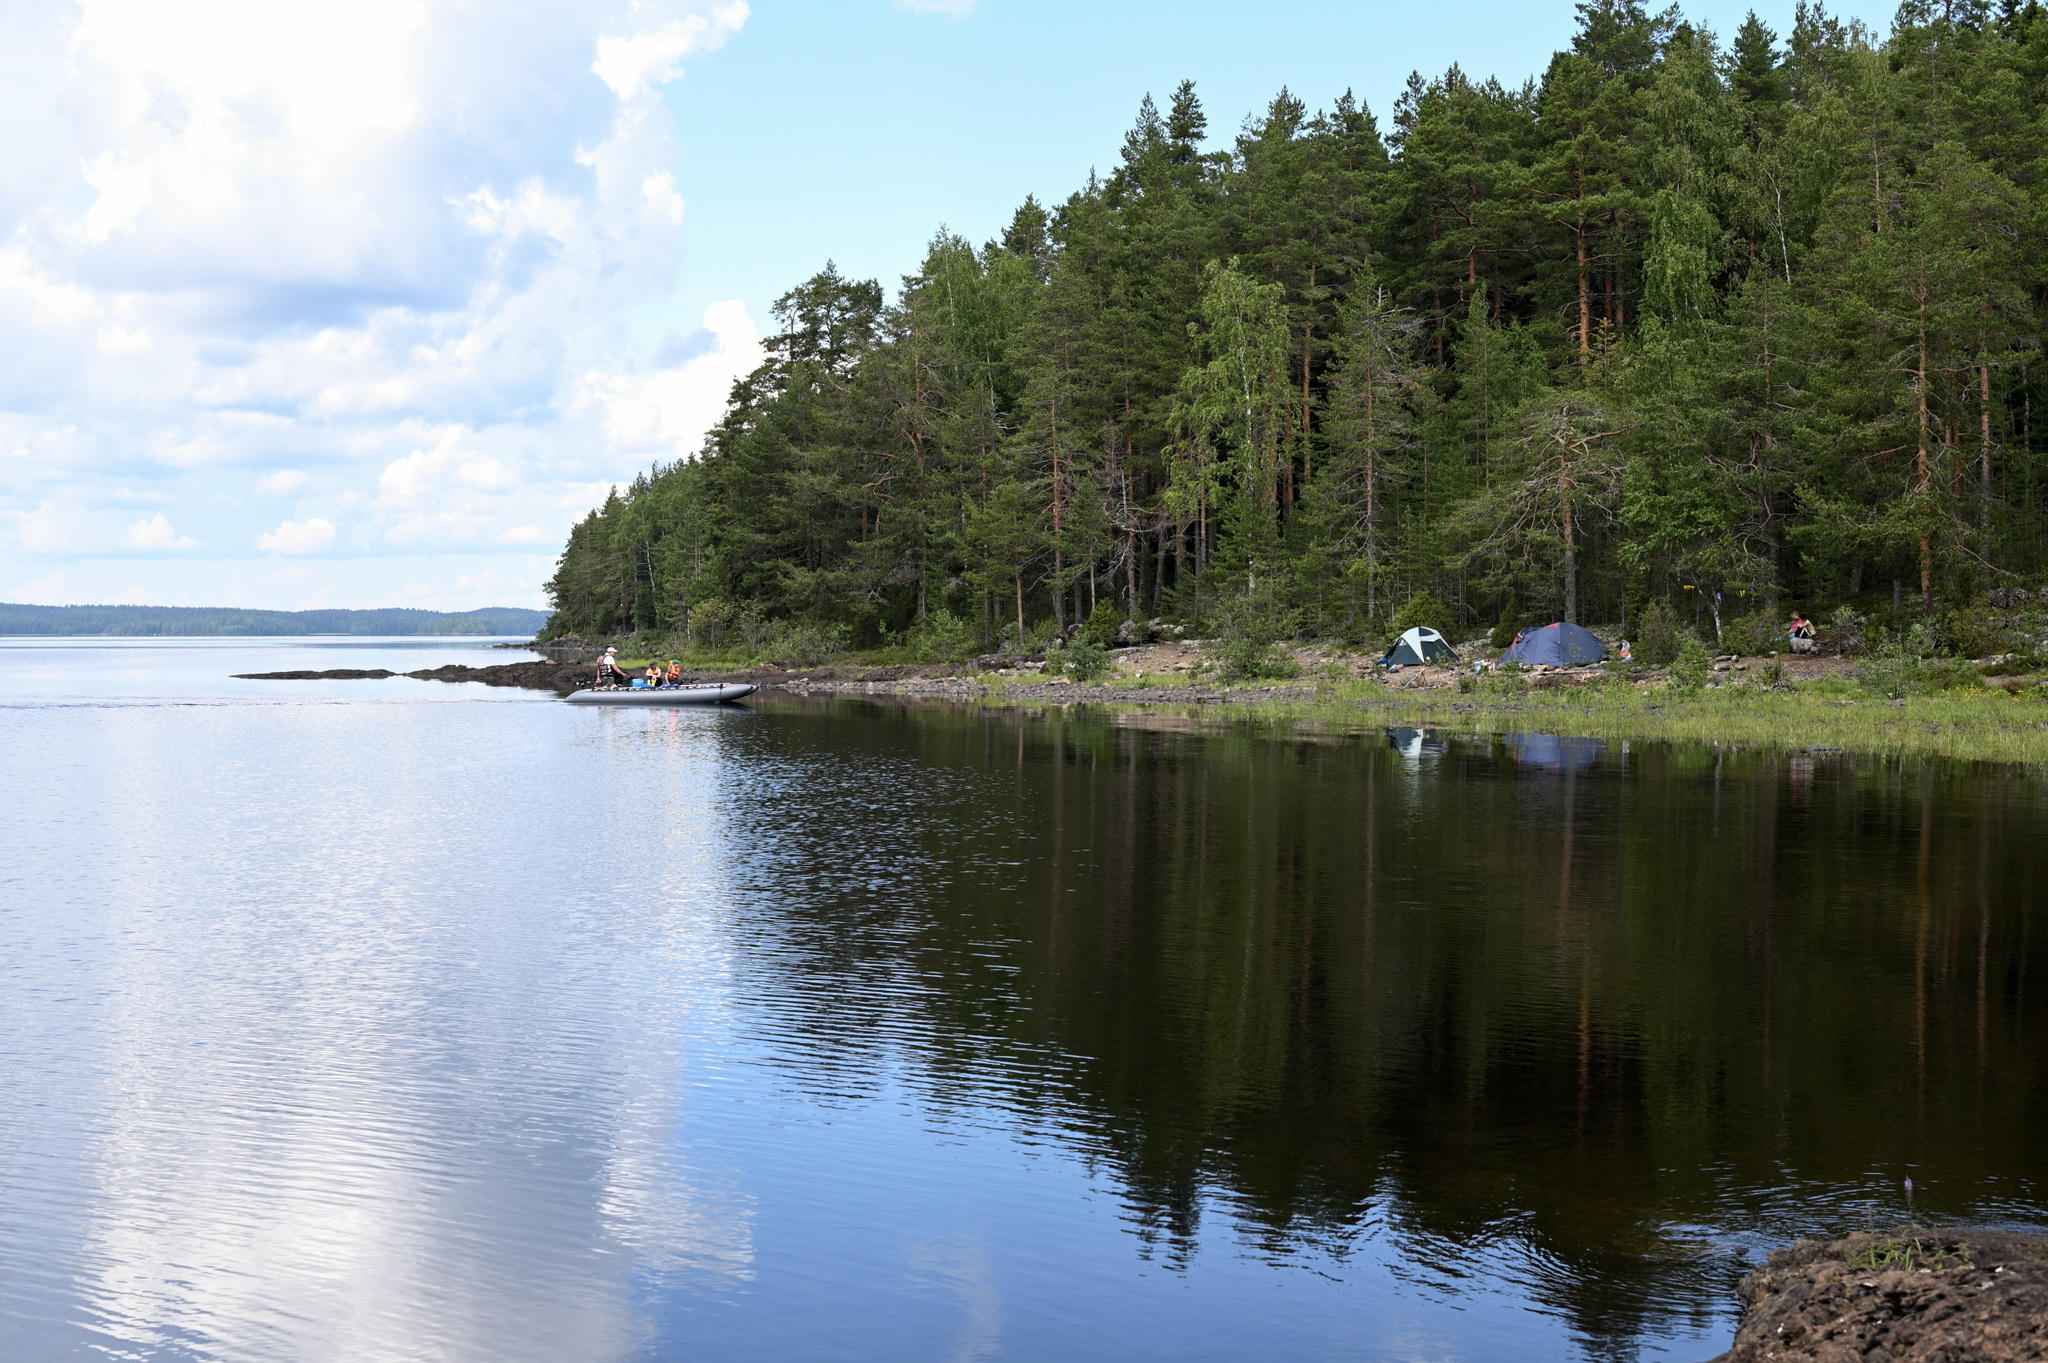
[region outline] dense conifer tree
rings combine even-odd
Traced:
[[[1408,81],[1387,135],[1348,91],[1324,107],[1283,89],[1221,146],[1192,84],[1144,101],[1110,169],[1054,206],[1027,197],[999,237],[978,248],[942,229],[895,291],[826,268],[778,299],[766,363],[740,382],[699,458],[644,472],[573,528],[552,584],[555,632],[674,631],[707,641],[804,620],[870,643],[952,612],[993,645],[1114,612],[1195,614],[1246,592],[1308,631],[1371,633],[1422,592],[1445,604],[1446,628],[1491,620],[1511,594],[1524,614],[1607,623],[1690,586],[1709,632],[1722,614],[1895,590],[1907,616],[2048,571],[2048,481],[2042,470],[2043,213],[2048,204],[2048,15],[2035,0],[1909,0],[1884,39],[1802,0],[1784,40],[1750,13],[1727,41],[1639,0],[1583,0],[1573,40],[1534,84],[1515,90],[1462,71]]]

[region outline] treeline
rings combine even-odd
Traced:
[[[1141,107],[1115,167],[1049,211],[1027,198],[1001,239],[978,247],[942,229],[896,295],[827,268],[778,300],[769,361],[738,384],[701,457],[642,475],[575,527],[551,584],[551,633],[665,632],[714,641],[737,621],[802,623],[863,644],[962,619],[988,639],[1034,636],[1093,615],[1259,618],[1301,632],[1366,636],[1426,595],[1447,627],[1493,624],[1503,614],[1625,624],[1654,600],[1672,599],[1708,633],[1729,613],[1862,599],[1864,607],[1921,612],[2048,569],[2048,501],[2032,404],[2040,390],[2048,17],[2038,3],[1908,0],[1886,40],[1804,3],[1783,42],[1752,13],[1729,41],[1633,0],[1584,0],[1571,48],[1520,89],[1450,71],[1409,80],[1386,130],[1348,93],[1317,113],[1285,89],[1222,150],[1206,150],[1207,119],[1191,83]]]
[[[167,636],[176,637],[345,635],[368,636],[441,635],[533,635],[548,621],[545,612],[521,608],[491,608],[463,614],[410,609],[273,611],[232,608],[190,608],[114,605],[49,606],[0,603],[0,635],[91,636]]]

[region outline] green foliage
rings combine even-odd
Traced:
[[[1918,1237],[1887,1237],[1875,1237],[1848,1260],[1848,1267],[1859,1271],[1880,1272],[1887,1271],[1910,1272],[1924,1269],[1938,1272],[1952,1267],[1967,1267],[1972,1264],[1967,1246]]]
[[[1720,641],[1723,651],[1741,656],[1750,657],[1786,651],[1788,644],[1786,628],[1773,612],[1758,611],[1724,621]]]
[[[819,665],[848,648],[845,626],[827,625],[800,620],[775,629],[762,647],[771,660],[784,666],[811,667]]]
[[[1065,651],[1065,664],[1067,672],[1078,681],[1090,681],[1099,678],[1107,671],[1109,663],[1108,650],[1085,631],[1070,640]]]
[[[1636,639],[1631,643],[1634,661],[1649,665],[1663,665],[1673,663],[1679,656],[1683,641],[1678,620],[1668,601],[1660,598],[1653,601],[1641,614]]]
[[[1964,658],[1978,658],[2009,651],[2017,644],[2017,634],[1983,606],[1972,606],[1949,612],[1942,621],[1942,634],[1950,652]]]
[[[1904,629],[1884,632],[1868,648],[1856,671],[1857,680],[1871,691],[1889,698],[1929,694],[1950,689],[1978,687],[1976,671],[1963,659],[1941,659],[1943,643],[1938,622],[1919,619]]]
[[[1216,629],[1210,650],[1216,657],[1227,680],[1298,677],[1299,665],[1275,645],[1290,632],[1288,615],[1275,590],[1253,587],[1224,597],[1217,602],[1214,614]]]
[[[1127,617],[1107,598],[1099,601],[1080,629],[1080,634],[1098,647],[1106,650],[1116,644],[1119,630]]]
[[[2042,278],[2048,182],[2035,157],[2043,30],[2036,20],[1910,5],[1885,38],[1811,15],[1785,48],[1761,22],[1744,22],[1727,46],[1674,12],[1582,5],[1581,32],[1527,89],[1473,80],[1459,67],[1409,83],[1381,136],[1375,117],[1347,96],[1319,112],[1283,91],[1221,152],[1203,150],[1207,120],[1190,85],[1163,111],[1147,98],[1112,170],[1050,206],[1028,198],[999,237],[979,246],[941,230],[895,292],[825,267],[777,299],[764,365],[737,383],[699,458],[650,468],[574,526],[549,586],[552,635],[686,634],[702,647],[760,650],[777,620],[952,652],[925,637],[942,610],[1022,654],[1097,601],[1083,629],[1097,644],[1122,615],[1169,614],[1208,633],[1237,583],[1267,583],[1277,612],[1313,634],[1363,644],[1388,627],[1392,602],[1432,600],[1439,629],[1507,593],[1496,648],[1525,620],[1628,621],[1645,660],[1677,657],[1677,620],[1662,602],[1858,599],[1862,612],[1929,615],[1968,599],[1977,580],[2038,581],[2048,571],[2047,368],[2033,362],[2048,316]],[[1944,619],[1949,645],[1973,654],[2000,643],[1986,620]],[[1726,647],[1759,652],[1759,622],[1723,621]]]
[[[1444,630],[1449,624],[1451,613],[1427,591],[1415,595],[1395,614],[1388,627],[1389,633],[1396,638],[1411,628],[1423,626]]]
[[[712,598],[688,608],[687,621],[688,634],[697,646],[714,651],[723,647],[731,630],[735,615],[732,604],[722,599]]]
[[[1511,586],[1505,594],[1498,621],[1491,632],[1489,642],[1493,649],[1504,650],[1512,645],[1520,624],[1518,605],[1514,590]]]
[[[961,661],[973,651],[976,641],[973,627],[943,607],[930,613],[922,624],[913,633],[913,648],[918,661],[950,663]]]
[[[777,628],[757,603],[749,602],[741,606],[732,615],[732,630],[739,643],[749,652],[760,652]]]
[[[1689,694],[1700,692],[1710,678],[1713,656],[1703,643],[1688,633],[1684,638],[1669,671],[1671,689]]]

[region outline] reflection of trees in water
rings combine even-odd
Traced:
[[[917,712],[863,725],[788,717],[778,740],[829,789],[775,854],[773,934],[790,969],[763,996],[788,999],[805,1072],[843,1075],[847,1093],[870,1092],[887,1063],[913,1055],[935,1108],[1001,1106],[1115,1168],[1147,1252],[1183,1260],[1219,1198],[1248,1244],[1282,1255],[1306,1243],[1338,1259],[1388,1223],[1409,1253],[1507,1274],[1597,1342],[1629,1339],[1654,1318],[1707,1314],[1735,1273],[1726,1245],[1862,1221],[1864,1201],[1911,1166],[1962,1214],[1987,1196],[2024,1209],[2041,1198],[2047,989],[2029,894],[2040,866],[2038,789],[2008,775],[1678,748],[1603,753],[1583,745],[1458,740],[1417,769],[1415,745],[1146,734],[1094,721]]]

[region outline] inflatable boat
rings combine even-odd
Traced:
[[[665,686],[658,688],[646,687],[590,688],[576,691],[565,698],[569,703],[620,706],[661,706],[714,704],[738,700],[758,690],[755,685],[743,683],[708,683],[696,685]]]

